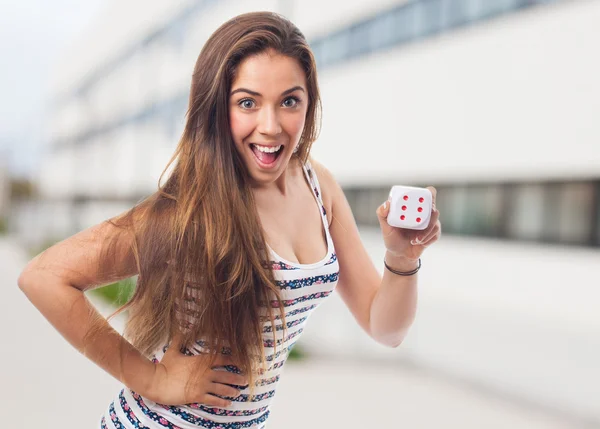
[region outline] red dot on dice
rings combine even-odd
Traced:
[[[404,211],[407,210],[407,206],[402,206],[402,210]]]
[[[424,198],[422,196],[420,199],[419,197],[419,202],[422,203],[424,202]]]
[[[408,200],[408,196],[406,194],[403,198],[405,201]]]
[[[400,218],[401,220],[405,220],[405,215],[401,215]]]
[[[419,216],[416,220],[418,223],[421,222],[421,218]]]
[[[420,206],[418,209],[418,212],[422,212],[423,210],[422,206],[421,208]]]

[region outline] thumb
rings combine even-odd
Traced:
[[[378,207],[376,213],[384,236],[391,232],[393,227],[388,224],[387,219],[390,209],[390,200],[388,199],[382,204]]]

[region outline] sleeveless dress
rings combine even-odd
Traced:
[[[283,329],[277,308],[274,308],[277,350],[274,354],[272,327],[270,321],[265,321],[263,325],[263,340],[268,370],[257,378],[254,401],[249,401],[249,387],[244,387],[237,398],[231,398],[232,404],[226,407],[206,406],[198,403],[194,403],[177,406],[169,406],[153,402],[126,387],[122,389],[103,415],[100,424],[100,428],[119,429],[127,428],[194,429],[203,428],[220,429],[265,428],[270,412],[269,408],[275,396],[277,386],[290,351],[301,336],[310,314],[335,290],[338,281],[339,267],[333,242],[329,232],[326,211],[323,204],[319,182],[308,160],[302,168],[315,198],[321,217],[327,243],[327,253],[320,261],[309,264],[301,264],[283,259],[269,247],[273,272],[285,307],[287,335],[283,338]],[[169,346],[164,346],[153,355],[153,362],[159,362]],[[196,354],[202,351],[203,341],[198,341],[191,353]],[[239,372],[236,366],[227,366],[218,368],[232,372]]]

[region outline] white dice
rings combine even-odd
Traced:
[[[426,229],[430,221],[432,210],[432,192],[425,188],[402,186],[392,186],[390,193],[390,210],[388,214],[387,221],[390,226],[408,229],[419,230]]]

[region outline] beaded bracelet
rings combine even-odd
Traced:
[[[384,262],[385,268],[386,268],[391,272],[398,275],[405,276],[409,276],[413,275],[418,272],[421,267],[421,260],[419,257],[418,262],[418,266],[414,270],[406,272],[402,272],[397,270],[392,269],[386,262],[384,257]]]

